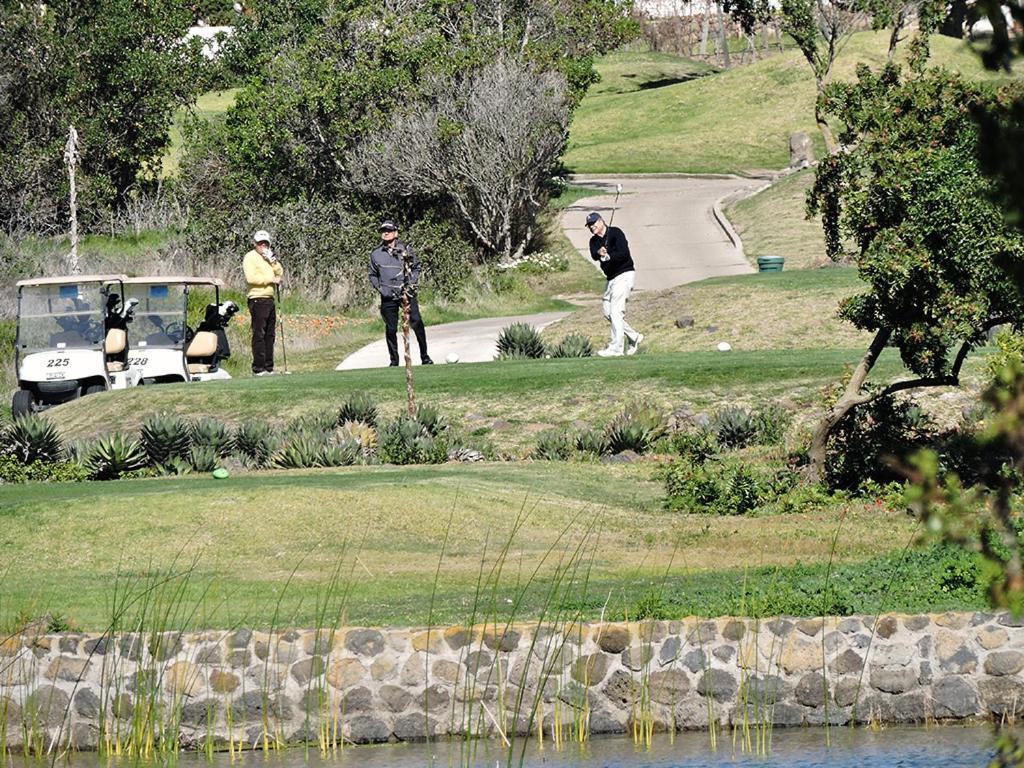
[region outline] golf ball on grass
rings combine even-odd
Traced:
[[[727,342],[722,341],[717,344],[717,350],[721,352],[727,352],[731,350],[731,345]]]
[[[457,363],[460,359],[458,353],[452,352],[447,355],[445,359],[446,363],[451,364]]]

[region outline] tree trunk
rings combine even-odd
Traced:
[[[718,42],[722,58],[724,68],[727,69],[731,67],[731,62],[728,41],[727,18],[720,4],[718,7]]]
[[[817,97],[815,103],[815,117],[816,123],[823,137],[826,147],[826,151],[829,155],[837,153],[838,146],[821,105],[821,97],[825,88],[825,80],[817,79]]]
[[[964,27],[967,15],[968,6],[966,0],[952,0],[949,13],[944,20],[939,30],[942,35],[959,39],[964,38]]]
[[[870,372],[887,343],[891,334],[890,329],[879,329],[867,351],[852,374],[843,394],[839,401],[826,411],[816,427],[812,439],[808,455],[809,463],[807,478],[810,482],[816,482],[820,480],[824,462],[828,438],[835,427],[854,407],[865,402],[861,390]]]
[[[701,35],[699,51],[699,55],[704,58],[707,54],[707,45],[709,33],[709,29],[711,9],[711,4],[710,0],[705,3],[705,11],[703,15]]]

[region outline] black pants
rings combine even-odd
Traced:
[[[252,332],[252,373],[259,373],[265,371],[274,371],[274,348],[276,333],[276,311],[274,298],[257,298],[248,300]]]
[[[391,364],[399,364],[399,358],[397,334],[401,313],[401,301],[397,299],[382,298],[380,308],[381,315],[385,323],[385,337]],[[414,332],[419,349],[421,360],[428,358],[425,327],[420,314],[417,298],[413,295],[410,299],[410,327]]]

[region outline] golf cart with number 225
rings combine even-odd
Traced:
[[[18,282],[18,314],[15,347],[15,364],[19,388],[13,396],[12,413],[17,417],[89,394],[135,386],[140,382],[141,374],[129,365],[128,325],[131,321],[135,303],[124,295],[124,275],[95,275],[25,279]]]

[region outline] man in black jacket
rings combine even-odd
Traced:
[[[631,355],[635,354],[644,336],[625,321],[625,306],[635,282],[635,268],[624,233],[618,227],[609,227],[597,212],[591,212],[586,218],[586,225],[592,234],[589,244],[591,256],[599,265],[608,280],[603,297],[602,307],[604,315],[611,325],[611,336],[608,346],[596,353],[603,357],[623,356],[624,352],[624,343],[629,342],[624,354]]]
[[[409,286],[410,325],[417,339],[422,364],[433,364],[427,352],[425,329],[420,313],[415,293],[421,269],[419,261],[411,247],[398,238],[398,228],[392,220],[384,220],[379,227],[382,243],[371,253],[369,267],[369,280],[381,298],[380,311],[385,323],[385,335],[391,366],[399,366],[397,331],[402,302],[405,260],[409,262],[410,275]]]

